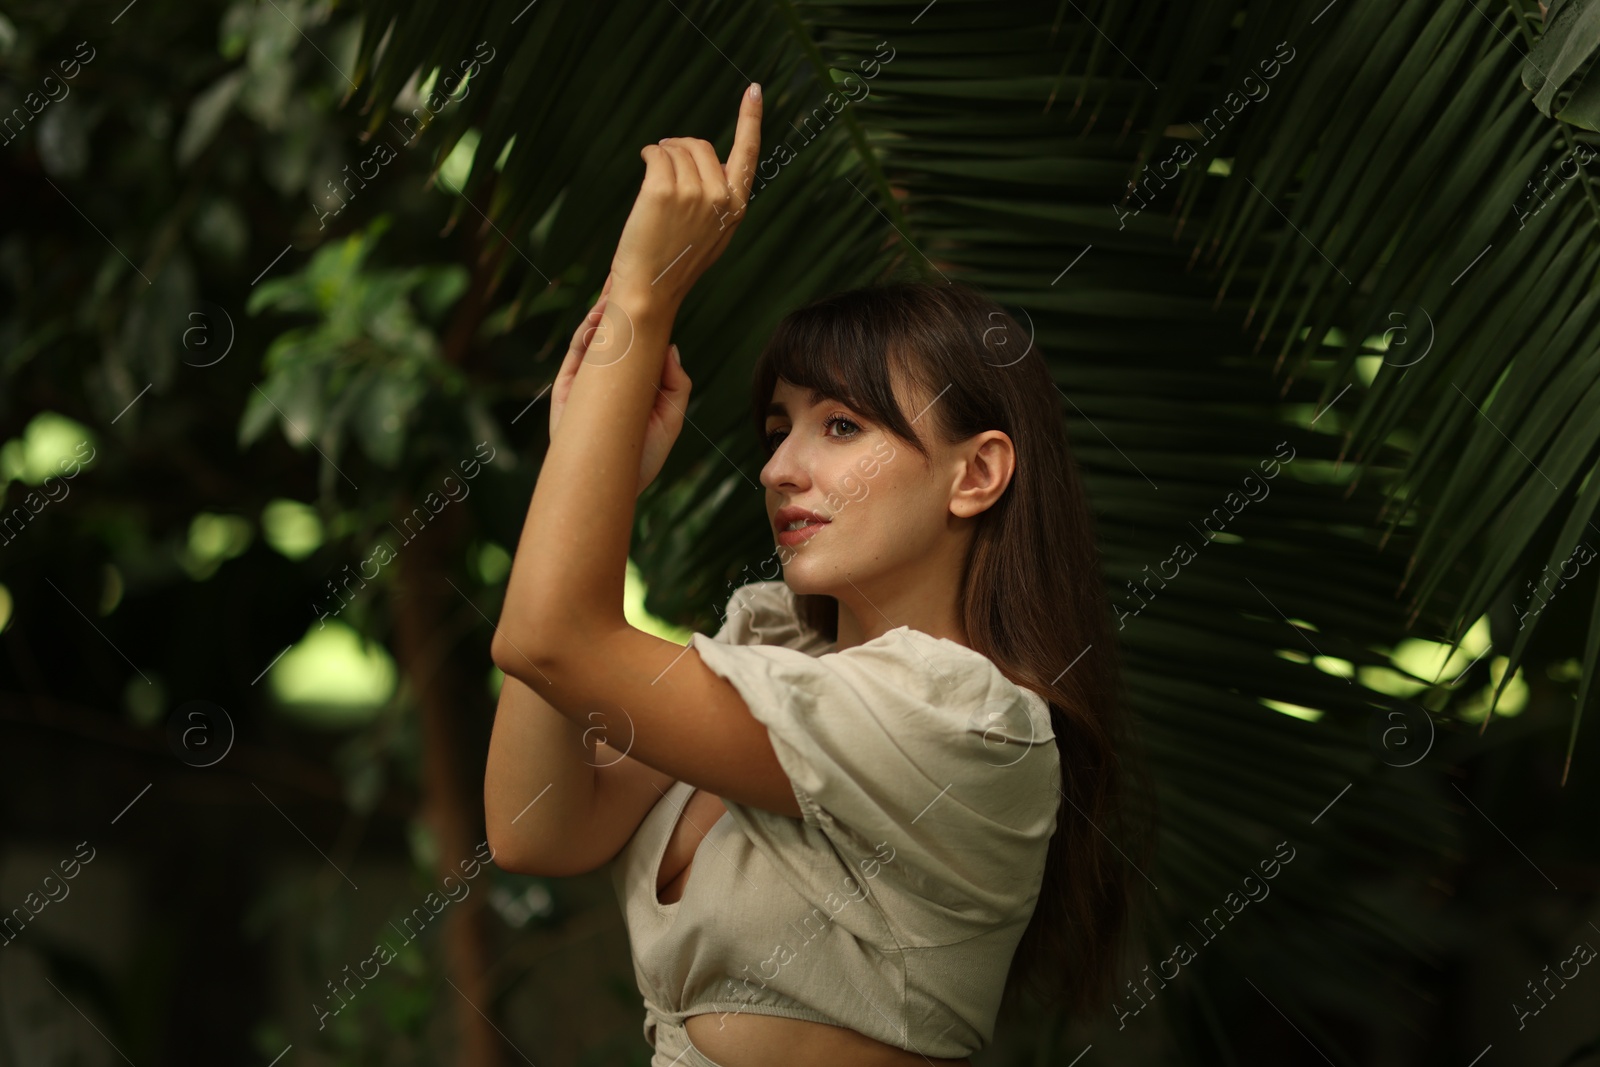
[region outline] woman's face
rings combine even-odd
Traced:
[[[913,582],[924,567],[944,566],[953,517],[949,509],[953,475],[938,444],[932,444],[933,462],[844,404],[779,379],[764,425],[773,452],[761,473],[769,521],[786,582],[796,593],[831,595],[852,601],[852,582],[861,593],[886,575]],[[790,533],[791,520],[806,520],[807,526]],[[920,435],[926,440],[935,437],[925,425]]]

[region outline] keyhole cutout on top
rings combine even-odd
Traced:
[[[677,904],[682,899],[699,846],[722,816],[729,814],[719,795],[696,788],[680,810],[664,851],[656,875],[656,898],[659,905]]]

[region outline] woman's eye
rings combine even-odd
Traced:
[[[837,424],[850,428],[846,431],[837,436],[849,437],[860,431],[860,426],[850,419],[841,415],[835,415],[829,417],[825,422],[825,426],[831,427]]]
[[[842,414],[834,414],[823,420],[824,435],[837,438],[851,438],[861,431],[861,426],[853,420]],[[775,451],[789,430],[780,428],[768,431],[765,440],[769,454]],[[827,432],[836,426],[842,427],[838,434]]]

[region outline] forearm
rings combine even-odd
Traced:
[[[559,424],[541,469],[516,550],[493,651],[495,662],[509,674],[532,681],[531,662],[559,652],[561,642],[584,641],[625,624],[623,610],[624,581],[647,418],[652,407],[677,307],[651,292],[649,285],[617,284],[612,291],[599,328],[576,375]]]

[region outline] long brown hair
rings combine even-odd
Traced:
[[[1129,706],[1088,501],[1066,441],[1059,393],[1031,336],[999,305],[970,285],[897,282],[842,292],[814,300],[784,317],[761,353],[752,384],[756,430],[764,443],[765,412],[779,378],[846,403],[926,456],[930,453],[892,392],[895,377],[913,383],[920,396],[937,398],[916,421],[952,444],[992,428],[1010,436],[1017,456],[1012,481],[994,504],[978,516],[958,605],[971,647],[989,658],[1008,679],[1048,700],[1064,786],[1037,905],[1013,959],[1002,1003],[1014,1007],[1024,987],[1052,1009],[1075,1014],[1103,1011],[1112,999],[1124,946],[1153,842],[1153,790],[1132,794],[1130,783],[1148,784],[1142,759],[1134,758]],[[837,599],[824,595],[798,595],[801,619],[831,640],[837,637]]]

